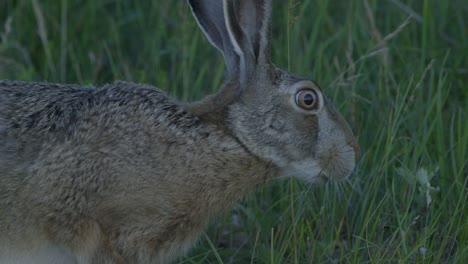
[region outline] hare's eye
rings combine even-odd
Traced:
[[[317,95],[315,91],[310,89],[303,89],[305,90],[301,90],[296,93],[296,104],[300,107],[306,110],[311,110],[315,108],[317,104]]]

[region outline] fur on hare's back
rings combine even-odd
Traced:
[[[14,242],[16,250],[59,252],[53,245],[60,245],[66,257],[68,249],[79,258],[92,258],[101,249],[111,259],[120,255],[143,262],[156,259],[163,260],[188,248],[207,223],[208,217],[236,202],[245,191],[273,174],[273,166],[250,155],[239,142],[213,125],[204,123],[154,87],[124,82],[119,82],[97,89],[90,87],[83,88],[71,85],[1,81],[0,86],[0,215],[0,262]],[[112,252],[125,247],[125,252]],[[246,179],[245,172],[252,176]]]

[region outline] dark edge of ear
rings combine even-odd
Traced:
[[[224,14],[223,2],[218,0],[213,1],[199,0],[187,0],[193,15],[198,25],[210,43],[215,47],[223,54],[228,72],[231,78],[237,75],[239,71],[239,57],[235,51],[228,32],[225,21]]]

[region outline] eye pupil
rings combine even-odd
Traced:
[[[314,96],[311,94],[306,94],[304,97],[304,103],[307,105],[312,105],[314,102]]]

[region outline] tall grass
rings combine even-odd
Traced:
[[[468,38],[466,21],[468,6],[463,0],[440,1],[434,0],[360,0],[338,1],[289,0],[275,1],[272,56],[275,63],[291,71],[316,80],[350,122],[360,139],[363,155],[353,176],[348,181],[319,186],[309,186],[292,179],[279,181],[260,188],[223,218],[215,221],[190,255],[180,260],[184,263],[468,263]],[[41,80],[98,85],[120,79],[153,84],[184,101],[195,100],[216,90],[222,81],[224,73],[222,57],[210,46],[198,29],[184,1],[136,1],[4,0],[0,3],[0,79]]]

